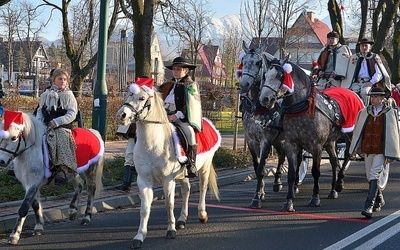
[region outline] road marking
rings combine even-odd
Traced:
[[[377,229],[394,220],[400,217],[400,210],[399,210],[395,212],[378,221],[347,237],[324,249],[325,250],[337,250],[342,249],[347,246],[362,238],[363,237]],[[367,247],[362,249],[368,249]]]
[[[220,205],[214,204],[209,204],[209,202],[206,206],[208,207],[233,210],[239,211],[243,211],[257,213],[275,214],[282,215],[291,216],[295,216],[314,219],[321,220],[329,220],[346,221],[362,223],[369,223],[370,221],[363,218],[349,218],[333,216],[316,214],[291,212],[283,212],[271,210],[261,209],[257,209],[238,207]],[[189,203],[189,205],[194,206],[198,206],[198,203]]]
[[[371,250],[373,249],[384,242],[388,239],[397,234],[400,230],[400,223],[398,223],[385,231],[381,233],[375,237],[369,240],[355,249],[356,250]]]

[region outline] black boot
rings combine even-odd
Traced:
[[[365,202],[364,210],[360,213],[363,215],[367,218],[371,218],[372,216],[373,209],[376,196],[377,196],[378,189],[377,180],[371,180],[369,183],[369,190],[367,198]]]
[[[189,145],[188,150],[188,161],[186,165],[187,167],[187,178],[193,178],[198,176],[197,171],[196,165],[195,160],[196,162],[197,149],[197,145]]]
[[[381,189],[379,188],[378,187],[378,192],[376,197],[375,202],[373,209],[373,211],[378,212],[380,212],[382,208],[385,204],[384,198],[383,197],[383,193]]]
[[[129,191],[131,186],[133,176],[136,172],[136,171],[134,166],[126,165],[125,164],[124,169],[123,184],[116,186],[116,190],[117,189],[124,191]],[[133,168],[133,172],[132,170]]]

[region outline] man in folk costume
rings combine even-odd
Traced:
[[[350,149],[351,159],[355,159],[357,153],[364,154],[366,177],[369,183],[369,189],[364,208],[361,213],[367,218],[371,218],[373,211],[380,211],[382,207],[385,203],[383,197],[383,193],[378,184],[383,175],[389,171],[389,164],[395,160],[400,160],[400,152],[398,114],[397,110],[385,104],[385,90],[380,87],[373,87],[369,93],[371,104],[359,112],[352,138]]]
[[[351,76],[351,84],[349,88],[353,91],[360,95],[366,105],[369,103],[368,93],[371,87],[380,87],[385,89],[387,99],[390,95],[391,91],[391,83],[389,75],[386,70],[383,64],[381,59],[378,54],[371,52],[372,45],[374,44],[374,41],[363,38],[357,43],[360,47],[360,52],[357,53],[350,58],[349,67],[349,73],[354,73]]]
[[[49,155],[54,168],[53,172],[55,173],[60,172],[64,174],[56,176],[55,184],[63,184],[67,182],[65,173],[62,168],[65,166],[67,171],[76,173],[77,169],[76,154],[76,144],[71,131],[73,121],[75,120],[78,110],[77,102],[73,93],[68,87],[70,78],[68,72],[63,69],[55,69],[51,78],[52,86],[40,95],[40,102],[37,110],[36,117],[44,123],[48,127],[46,140],[49,151]]]
[[[317,61],[318,67],[313,67],[319,69],[317,70],[319,79],[317,88],[321,90],[328,88],[332,86],[341,86],[341,81],[346,77],[347,67],[351,54],[352,54],[350,49],[347,45],[343,45],[339,43],[339,35],[336,31],[332,31],[327,34],[327,46],[323,48],[319,56]]]
[[[195,161],[197,153],[197,145],[194,130],[201,131],[202,129],[202,112],[199,88],[197,82],[193,81],[189,75],[188,76],[189,71],[195,69],[197,66],[190,64],[184,57],[176,57],[170,66],[165,66],[172,71],[173,77],[171,81],[167,81],[158,88],[162,94],[169,120],[174,123],[175,123],[180,127],[187,138],[188,144],[188,151],[187,158],[188,156],[187,169],[188,171],[187,178],[193,178],[197,176],[197,170]]]

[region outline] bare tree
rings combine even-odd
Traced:
[[[97,52],[92,55],[86,53],[91,50],[87,48],[96,37],[96,24],[99,22],[95,19],[100,17],[95,13],[99,13],[94,0],[78,1],[79,8],[75,8],[72,12],[72,21],[69,12],[71,6],[71,0],[62,0],[61,5],[57,5],[46,0],[43,0],[44,5],[53,9],[53,11],[60,11],[62,18],[62,30],[63,40],[65,44],[65,52],[69,60],[71,71],[71,89],[74,91],[80,91],[82,87],[84,78],[92,71],[97,62]],[[116,25],[118,18],[118,14],[120,9],[119,0],[114,0],[114,3],[112,7],[112,13],[109,18],[108,35],[107,40],[110,38]]]
[[[21,15],[22,17],[21,11],[18,7],[18,3],[10,3],[4,8],[2,8],[0,16],[0,23],[3,27],[7,27],[6,33],[8,50],[7,52],[8,62],[1,62],[6,65],[8,73],[8,80],[11,84],[12,77],[12,73],[14,70],[14,57],[13,59],[14,51],[14,39],[17,35],[18,25],[21,21]]]
[[[34,57],[36,51],[34,51],[34,42],[37,41],[39,33],[43,30],[44,24],[40,19],[42,12],[35,6],[31,3],[23,0],[20,4],[21,12],[21,20],[18,24],[17,29],[17,33],[18,37],[21,42],[26,61],[26,69],[31,75],[33,72],[33,63],[32,61]]]
[[[205,30],[208,25],[207,19],[208,15],[211,11],[209,9],[209,2],[206,0],[166,0],[159,5],[161,9],[160,13],[161,13],[166,33],[172,36],[178,36],[184,47],[188,53],[188,58],[192,64],[196,64],[198,57],[198,51],[202,44]],[[194,70],[193,72],[193,79],[194,77]]]
[[[308,0],[272,0],[271,7],[269,10],[270,20],[276,27],[279,39],[281,37],[281,57],[286,57],[286,49],[289,38],[288,35],[289,26],[292,21],[299,16],[300,13],[307,10],[312,5],[312,1]]]
[[[135,71],[137,76],[151,76],[151,44],[154,27],[153,24],[153,16],[154,16],[156,0],[130,0],[132,1],[124,0],[119,0],[121,5],[122,10],[126,17],[131,20],[134,27],[134,47],[135,67]]]
[[[228,78],[228,86],[233,87],[236,80],[235,76],[235,72],[237,68],[240,63],[238,57],[242,51],[242,44],[243,38],[238,30],[231,30],[224,34],[221,50],[223,51],[222,62],[225,68],[224,69]]]
[[[262,41],[262,37],[269,37],[272,32],[273,32],[275,28],[274,24],[275,22],[274,18],[277,16],[271,16],[271,8],[272,0],[256,0],[252,1],[248,0],[242,1],[241,12],[241,16],[244,16],[247,20],[249,26],[248,30],[246,27],[242,27],[244,31],[244,36],[251,40],[255,37],[258,42],[257,46],[260,46]]]

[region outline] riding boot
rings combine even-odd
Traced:
[[[376,197],[375,202],[373,209],[373,211],[378,212],[380,212],[382,208],[385,204],[385,202],[383,196],[383,191],[379,188],[378,187],[378,192]]]
[[[373,209],[376,196],[377,196],[378,190],[377,180],[371,180],[369,183],[369,190],[367,198],[365,202],[364,210],[360,213],[363,215],[368,218],[371,218],[372,216]]]
[[[186,165],[187,169],[187,178],[193,178],[198,176],[196,165],[195,161],[196,161],[197,150],[197,146],[196,144],[194,145],[189,145],[188,148],[188,161]]]
[[[136,173],[135,166],[125,165],[124,168],[123,184],[116,186],[116,190],[117,189],[124,191],[129,191],[131,186],[133,175]],[[132,170],[133,168],[133,172]]]

